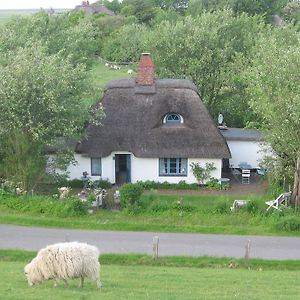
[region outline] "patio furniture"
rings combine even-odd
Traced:
[[[276,209],[280,211],[281,211],[280,206],[284,205],[286,208],[290,200],[292,193],[290,192],[280,194],[275,200],[273,200],[265,202],[268,206],[267,211],[272,208]]]
[[[250,170],[243,169],[242,172],[242,184],[250,184]]]
[[[250,200],[235,200],[233,203],[233,204],[230,208],[231,211],[233,212],[246,206],[247,204]]]

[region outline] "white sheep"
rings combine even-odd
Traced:
[[[86,277],[95,280],[98,288],[101,288],[100,273],[100,265],[98,260],[99,256],[99,250],[94,246],[89,245],[85,243],[71,242],[66,243],[59,243],[48,246],[40,250],[37,255],[29,264],[25,266],[24,270],[29,286],[32,286],[43,281],[53,279],[55,280],[55,287],[61,278],[67,286],[67,279],[76,278],[81,278],[79,287],[83,287],[84,279]]]
[[[128,75],[132,75],[133,74],[133,70],[131,69],[130,68],[127,72]]]
[[[105,63],[105,66],[108,67],[109,67],[109,63]]]

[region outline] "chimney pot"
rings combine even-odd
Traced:
[[[153,85],[154,83],[154,65],[150,55],[150,53],[142,53],[140,60],[137,67],[138,68],[138,72],[136,80],[136,83],[139,85],[146,85],[144,86]]]

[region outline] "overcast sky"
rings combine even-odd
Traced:
[[[77,5],[81,4],[82,0],[0,0],[0,9],[23,9],[38,8],[36,9],[43,8],[73,8]],[[93,1],[90,1],[91,4],[97,0]]]

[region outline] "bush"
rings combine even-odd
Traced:
[[[0,207],[6,208],[17,211],[38,214],[43,214],[49,216],[67,217],[70,216],[79,216],[87,214],[88,207],[88,203],[84,203],[77,197],[73,197],[67,198],[62,201],[49,197],[38,197],[18,196],[20,197],[12,196],[1,196]]]
[[[259,206],[258,202],[254,200],[250,200],[252,201],[249,201],[243,209],[249,213],[256,213],[258,212],[260,207]]]
[[[299,216],[284,216],[286,217],[282,217],[275,225],[276,229],[278,230],[290,232],[291,231],[299,231],[300,229],[300,221]]]
[[[215,206],[214,212],[223,214],[224,213],[228,213],[230,212],[230,208],[231,204],[227,201],[222,201],[218,203],[217,202],[216,208]]]
[[[153,181],[147,180],[149,181],[141,181],[137,182],[146,190],[155,189],[186,189],[184,190],[191,189],[198,189],[198,184],[196,183],[189,184],[184,180],[180,181],[178,184],[174,183],[172,184],[166,181],[164,182],[159,182]]]
[[[120,189],[120,196],[121,206],[124,208],[130,208],[130,207],[135,205],[140,206],[141,204],[141,196],[144,190],[141,184],[137,183],[133,184],[128,183],[130,184],[124,184]]]
[[[148,210],[152,212],[158,213],[160,212],[164,212],[170,210],[170,205],[169,205],[165,202],[163,202],[159,199],[154,200],[150,205],[149,204]]]
[[[112,188],[112,184],[107,180],[95,180],[97,181],[93,181],[93,187],[95,188],[108,189]]]

